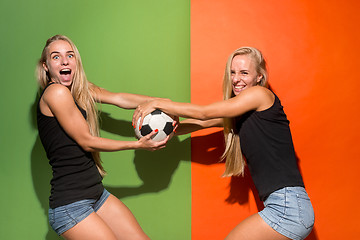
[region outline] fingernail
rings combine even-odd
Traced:
[[[141,127],[139,127],[139,130],[141,130]]]
[[[155,132],[158,132],[158,129],[155,129]]]
[[[175,126],[176,123],[174,122],[173,121],[172,126]]]

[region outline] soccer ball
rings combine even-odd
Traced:
[[[151,133],[153,130],[158,129],[158,132],[151,138],[155,141],[161,141],[165,139],[168,135],[170,135],[170,139],[173,135],[173,119],[169,116],[160,110],[154,110],[153,112],[145,116],[142,125],[141,130],[139,130],[140,117],[138,120],[135,127],[135,134],[138,139]]]

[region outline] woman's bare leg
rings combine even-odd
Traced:
[[[288,240],[290,239],[272,229],[260,216],[259,214],[254,214],[243,221],[234,228],[224,240]]]
[[[109,240],[116,240],[116,236],[115,235],[109,226],[95,213],[91,213],[91,214],[79,223],[77,224],[72,228],[63,233],[62,235],[65,239],[72,240],[84,240],[82,239],[91,240],[96,240],[100,239]]]
[[[117,238],[118,239],[146,240],[150,239],[144,232],[140,226],[136,219],[129,209],[117,198],[111,194],[105,202],[97,212],[97,213],[110,228]]]

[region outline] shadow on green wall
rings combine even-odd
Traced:
[[[60,239],[57,235],[52,229],[47,220],[48,206],[48,200],[50,193],[50,181],[52,176],[51,169],[49,164],[44,150],[39,137],[38,135],[33,147],[31,154],[31,169],[33,184],[35,192],[43,210],[45,218],[44,224],[46,224],[48,229],[45,240]]]
[[[141,150],[136,150],[134,160],[135,168],[139,177],[144,183],[138,187],[128,187],[124,186],[120,187],[105,186],[107,190],[120,199],[131,196],[141,195],[141,194],[158,192],[167,189],[171,181],[173,174],[178,167],[181,160],[189,160],[188,151],[184,151],[185,147],[190,146],[190,137],[182,141],[176,136],[168,143],[166,148],[161,150],[152,152]],[[50,193],[50,182],[52,175],[50,166],[38,134],[31,153],[31,170],[34,189],[38,199],[44,212],[45,220],[47,219],[48,205],[48,200]],[[101,128],[102,130],[123,136],[133,136],[134,134],[130,122],[111,118],[109,113],[102,112],[100,116],[101,120]],[[37,129],[36,119],[37,103],[39,99],[39,94],[37,93],[33,104],[30,110],[30,114],[33,128]],[[45,240],[49,240],[60,239],[57,235],[51,228],[47,220],[46,221],[48,228]]]
[[[136,150],[135,152],[134,163],[138,176],[142,181],[142,185],[135,187],[118,187],[106,186],[106,189],[116,196],[121,199],[127,197],[147,193],[152,193],[159,192],[165,189],[169,186],[171,179],[181,160],[189,160],[188,151],[184,151],[188,145],[190,147],[190,137],[182,141],[180,141],[178,137],[175,136],[170,140],[165,148],[158,151],[151,152],[143,150]],[[110,117],[110,114],[103,112],[101,114],[101,129],[110,133],[128,137],[134,137],[134,132],[131,123],[132,122],[115,119]]]
[[[34,189],[37,197],[41,205],[45,217],[44,220],[44,224],[46,224],[48,229],[45,239],[50,240],[59,239],[58,235],[53,231],[47,220],[48,207],[49,207],[48,199],[50,194],[50,182],[52,175],[51,168],[50,166],[41,142],[38,134],[32,149],[31,156],[31,172]],[[30,110],[30,114],[32,126],[35,129],[37,129],[36,119],[36,115],[37,103],[39,99],[39,95],[40,94],[36,93],[35,100]]]

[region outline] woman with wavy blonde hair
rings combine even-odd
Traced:
[[[181,103],[158,99],[141,104],[137,108],[133,117],[133,123],[155,109],[159,109],[172,115],[188,118],[180,123],[176,133],[182,134],[208,127],[223,126],[226,145],[222,158],[226,159],[224,176],[235,176],[244,174],[245,158],[260,198],[264,203],[265,208],[260,212],[249,217],[237,225],[225,239],[272,239],[303,239],[311,232],[314,222],[314,212],[309,198],[305,189],[302,177],[297,166],[297,162],[289,126],[289,122],[277,95],[268,88],[268,76],[266,68],[266,63],[260,51],[252,47],[243,47],[234,51],[229,57],[226,65],[223,86],[224,100],[206,105],[199,105],[187,103]]]
[[[81,59],[80,54],[77,48],[73,42],[67,37],[63,35],[56,35],[46,41],[46,45],[42,52],[41,57],[38,62],[36,69],[37,74],[38,82],[42,89],[45,89],[50,82],[50,77],[48,71],[45,70],[44,65],[47,59],[47,49],[50,44],[55,41],[62,40],[68,42],[72,48],[74,52],[74,56],[76,61],[76,70],[74,74],[73,84],[71,86],[71,93],[73,97],[79,106],[85,110],[87,114],[87,118],[86,120],[89,126],[89,129],[92,135],[99,136],[98,112],[96,108],[95,101],[90,91],[89,84],[87,80],[86,75],[83,68]],[[105,175],[105,171],[102,165],[99,152],[92,152],[93,157],[100,172],[103,177]]]
[[[241,152],[240,141],[239,135],[236,133],[235,122],[233,118],[223,118],[224,131],[225,143],[225,151],[222,157],[224,159],[226,159],[225,164],[225,169],[224,176],[236,176],[244,174],[244,168],[246,164],[243,156]],[[268,87],[268,76],[265,59],[263,57],[261,53],[258,49],[250,47],[243,47],[236,50],[230,55],[226,64],[224,77],[223,84],[223,99],[227,100],[235,96],[233,89],[232,71],[231,69],[232,61],[235,56],[242,55],[246,55],[252,59],[256,67],[256,71],[261,75],[261,78],[257,85],[265,87]]]
[[[154,99],[146,96],[123,93],[114,93],[96,86],[88,81],[84,72],[79,52],[73,42],[64,35],[55,35],[47,40],[36,68],[38,81],[42,89],[42,93],[38,102],[37,119],[39,135],[53,171],[53,177],[51,181],[51,194],[49,200],[49,220],[50,224],[57,234],[67,239],[149,239],[142,229],[129,209],[118,199],[107,191],[102,185],[102,181],[105,171],[101,164],[99,151],[116,151],[132,149],[144,149],[153,151],[165,147],[168,138],[161,142],[155,142],[150,139],[157,132],[155,131],[137,141],[121,141],[103,138],[99,136],[98,116],[95,102],[111,104],[124,109],[133,109],[139,104]]]

